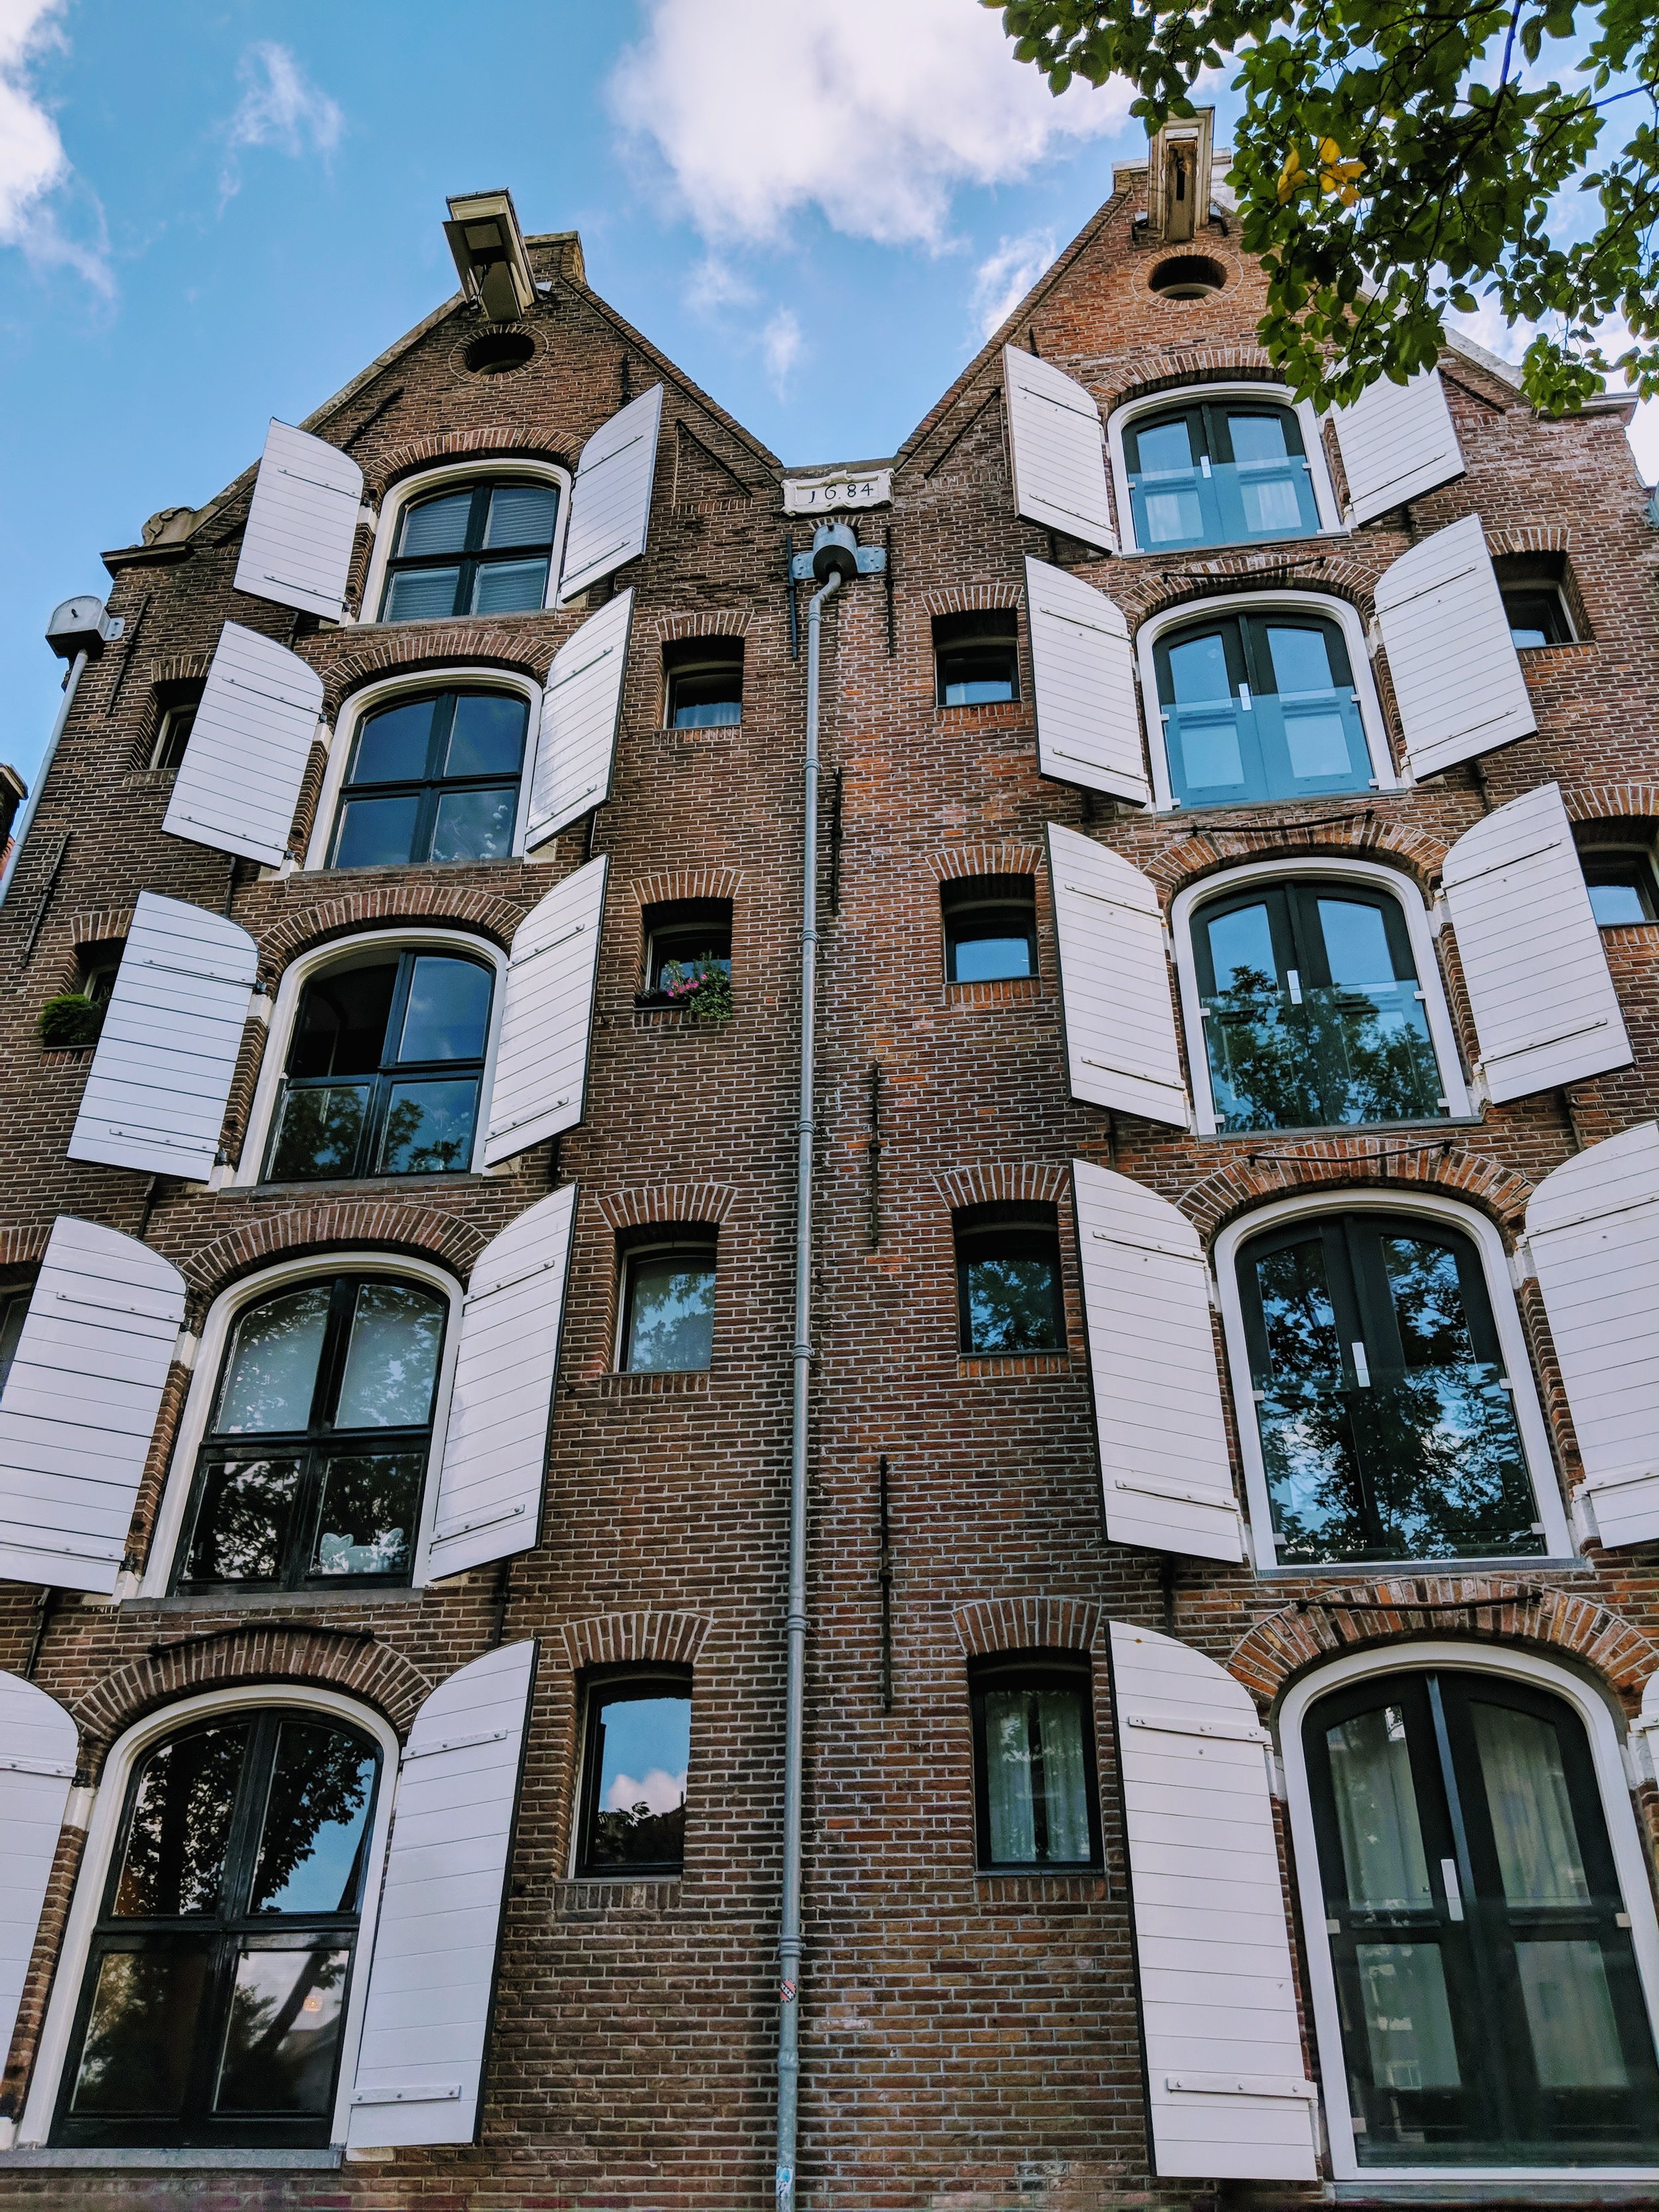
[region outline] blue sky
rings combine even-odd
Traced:
[[[509,185],[526,229],[580,228],[592,283],[788,462],[890,453],[1024,287],[1108,193],[1111,163],[1145,147],[1122,93],[1077,89],[1059,103],[1006,51],[997,19],[969,0],[494,0],[488,10],[403,0],[0,0],[0,747],[29,776],[53,714],[58,672],[40,635],[58,599],[107,586],[99,550],[134,541],[150,512],[204,501],[257,455],[270,414],[297,422],[454,289],[441,228],[447,193]]]

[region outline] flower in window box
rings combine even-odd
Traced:
[[[106,1006],[83,993],[62,994],[45,1002],[37,1020],[42,1046],[47,1050],[77,1050],[88,1048],[96,1044],[103,1023]]]

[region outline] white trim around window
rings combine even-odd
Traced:
[[[382,1753],[372,1840],[366,1869],[350,1994],[346,2011],[331,2140],[343,2142],[356,2067],[399,1756],[398,1736],[380,1716],[340,1693],[319,1686],[284,1683],[240,1686],[181,1699],[148,1715],[123,1735],[111,1750],[93,1801],[85,1847],[58,1959],[30,2090],[17,2137],[19,2147],[40,2147],[48,2142],[93,1936],[135,1762],[158,1741],[206,1716],[276,1709],[321,1713],[360,1729],[376,1741]]]
[[[1358,610],[1348,601],[1328,593],[1279,589],[1226,594],[1181,603],[1147,617],[1135,635],[1137,661],[1154,790],[1154,811],[1177,809],[1170,784],[1158,696],[1154,647],[1158,638],[1169,631],[1214,616],[1276,611],[1316,615],[1336,623],[1343,633],[1373,773],[1370,788],[1392,791],[1403,787],[1394,769],[1383,716],[1373,676],[1364,625]],[[1211,809],[1182,808],[1178,810],[1195,817]]]
[[[1474,1110],[1462,1073],[1455,1032],[1446,1000],[1430,914],[1415,886],[1398,870],[1365,860],[1306,855],[1259,862],[1210,875],[1181,890],[1172,903],[1170,921],[1186,1044],[1192,1078],[1196,1132],[1207,1137],[1219,1134],[1211,1089],[1192,928],[1194,910],[1211,899],[1252,884],[1310,880],[1355,883],[1385,890],[1402,909],[1447,1105],[1448,1119],[1470,1118]],[[1258,1139],[1273,1132],[1230,1133]]]
[[[1107,429],[1114,499],[1119,521],[1121,557],[1173,557],[1167,549],[1139,549],[1134,542],[1133,516],[1124,443],[1125,428],[1139,418],[1170,409],[1242,397],[1284,407],[1295,413],[1301,430],[1319,518],[1319,534],[1346,535],[1328,469],[1318,415],[1310,401],[1295,401],[1283,385],[1244,380],[1174,387],[1139,395],[1116,407],[1108,418]],[[1185,548],[1180,558],[1200,555],[1221,548]],[[1281,541],[1253,539],[1231,542],[1254,548]]]
[[[530,782],[544,696],[540,685],[527,673],[463,662],[394,674],[354,692],[343,702],[332,730],[322,732],[328,755],[303,867],[307,872],[347,872],[328,870],[327,855],[333,836],[340,795],[358,728],[364,720],[402,699],[423,697],[453,690],[491,690],[524,698],[529,708],[511,857],[523,858]],[[431,861],[410,864],[421,868],[446,869],[452,864]]]
[[[378,1246],[310,1253],[242,1279],[220,1295],[209,1310],[193,1358],[191,1376],[142,1582],[128,1576],[118,1595],[161,1599],[168,1593],[193,1486],[197,1460],[211,1418],[213,1404],[234,1323],[246,1309],[285,1286],[351,1273],[410,1279],[445,1297],[450,1307],[434,1400],[430,1449],[410,1585],[419,1589],[428,1577],[430,1538],[450,1407],[464,1293],[457,1278],[429,1261]],[[358,1586],[340,1597],[375,1602],[380,1593]]]
[[[1571,1706],[1586,1728],[1650,2018],[1659,2025],[1659,1936],[1647,1859],[1631,1801],[1622,1718],[1584,1678],[1530,1652],[1494,1644],[1429,1640],[1392,1644],[1351,1656],[1301,1678],[1286,1694],[1273,1723],[1285,1778],[1297,1880],[1302,1901],[1310,1999],[1319,2054],[1334,2177],[1383,2185],[1394,2180],[1498,2181],[1527,2184],[1558,2178],[1652,2181],[1653,2167],[1537,2166],[1507,2168],[1431,2166],[1389,2169],[1360,2166],[1344,2086],[1346,2080],[1336,1987],[1328,1945],[1320,1938],[1326,1911],[1307,1780],[1302,1729],[1308,1706],[1338,1687],[1372,1675],[1433,1668],[1507,1675],[1553,1692]]]
[[[1458,1573],[1495,1563],[1508,1571],[1576,1559],[1576,1550],[1537,1391],[1528,1343],[1515,1300],[1510,1258],[1495,1224],[1474,1209],[1422,1190],[1329,1188],[1260,1207],[1233,1220],[1216,1237],[1212,1256],[1244,1471],[1250,1555],[1257,1572],[1277,1569],[1266,1474],[1254,1401],[1237,1265],[1239,1249],[1249,1237],[1291,1218],[1362,1210],[1422,1215],[1455,1228],[1471,1239],[1481,1257],[1487,1291],[1543,1534],[1543,1553],[1482,1563],[1459,1558],[1440,1563]],[[1435,1563],[1428,1559],[1392,1561],[1349,1561],[1295,1567],[1297,1576],[1406,1574]]]
[[[263,1164],[301,994],[309,978],[332,965],[374,950],[396,955],[410,950],[464,953],[494,968],[495,980],[480,1092],[474,1155],[468,1171],[477,1172],[485,1139],[502,1017],[507,954],[486,939],[451,927],[416,925],[336,938],[296,957],[283,972],[271,1010],[264,1052],[240,1162],[234,1171],[218,1170],[215,1187],[253,1187],[263,1180]],[[349,1178],[354,1187],[364,1190],[398,1187],[403,1177]],[[315,1188],[338,1190],[340,1182],[319,1182]]]
[[[387,490],[377,517],[357,627],[383,627],[398,631],[422,628],[418,623],[382,623],[379,611],[385,587],[386,573],[403,512],[412,501],[449,486],[475,483],[483,479],[509,477],[544,481],[556,484],[560,495],[544,609],[555,607],[570,505],[573,478],[568,469],[540,459],[507,453],[468,457],[404,477]],[[511,620],[511,617],[440,617],[445,621]]]

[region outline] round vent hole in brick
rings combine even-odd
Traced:
[[[522,368],[534,356],[534,342],[526,333],[509,332],[485,333],[474,340],[467,346],[463,358],[467,370],[477,375],[495,375],[506,374]]]
[[[1150,288],[1162,297],[1178,300],[1203,298],[1222,289],[1227,280],[1226,271],[1219,263],[1204,255],[1181,255],[1163,260],[1153,268],[1149,279]]]

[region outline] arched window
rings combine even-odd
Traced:
[[[1121,432],[1136,548],[1146,552],[1311,535],[1322,526],[1301,426],[1294,408],[1244,396],[1190,400],[1130,419]]]
[[[295,1588],[408,1583],[419,1526],[448,1304],[430,1285],[383,1275],[343,1274],[286,1285],[242,1310],[232,1332],[198,1465],[175,1583],[185,1590],[230,1585]]]
[[[517,694],[470,689],[392,701],[357,724],[343,781],[328,865],[338,868],[433,862],[455,863],[505,859],[512,853],[528,720],[528,702]]]
[[[1458,1667],[1432,1667],[1367,1675],[1310,1703],[1301,1731],[1357,2163],[1359,2167],[1645,2165],[1659,2155],[1659,2072],[1626,1908],[1584,1724],[1565,1698],[1534,1682]]]
[[[437,951],[374,949],[324,969],[307,978],[301,993],[264,1167],[266,1180],[285,1181],[468,1171],[471,1164],[494,989],[494,970],[483,961]]]
[[[1159,633],[1152,651],[1171,792],[1180,804],[1200,805],[1313,796],[1370,788],[1374,775],[1346,641],[1338,622],[1288,606],[1212,613]]]
[[[318,1711],[246,1708],[208,1717],[162,1739],[134,1767],[76,2008],[52,2134],[60,2145],[320,2147],[329,2143],[380,1759],[373,1738]]]
[[[387,563],[379,619],[386,623],[535,610],[545,604],[558,513],[559,489],[548,479],[492,477],[472,483],[447,483],[426,496],[411,499],[399,514],[394,549]]]

